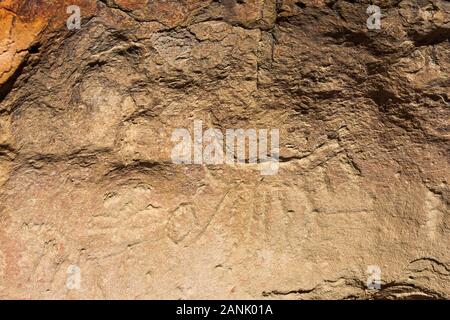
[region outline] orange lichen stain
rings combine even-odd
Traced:
[[[39,34],[44,28],[46,24],[45,19],[39,18],[36,19],[32,22],[24,22],[18,16],[11,12],[0,8],[0,80],[0,84],[2,84],[13,74],[16,69],[22,62],[27,53],[27,50]]]
[[[24,60],[28,53],[28,49],[38,40],[39,36],[46,28],[55,29],[62,26],[70,15],[67,12],[67,7],[71,5],[78,5],[82,11],[82,18],[87,17],[96,11],[96,2],[91,0],[8,0],[0,1],[0,85],[4,84],[20,65]]]

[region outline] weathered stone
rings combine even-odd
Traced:
[[[55,1],[9,0],[0,3],[0,298],[127,298],[232,298],[247,299],[270,298],[293,299],[450,298],[450,190],[449,137],[450,119],[450,7],[447,1],[374,1],[382,10],[381,30],[366,29],[368,1],[288,0],[184,0],[172,1],[102,0]],[[181,127],[192,131],[194,120],[201,120],[206,128],[280,129],[280,167],[277,175],[262,176],[256,165],[176,165],[171,158],[173,130]],[[79,5],[82,18],[80,30],[67,30],[68,5]],[[381,290],[367,289],[368,266],[378,266],[381,271]],[[67,287],[69,266],[77,266],[82,274],[80,288]]]

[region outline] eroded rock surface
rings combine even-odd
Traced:
[[[150,298],[283,299],[450,298],[449,127],[450,129],[450,2],[444,1],[222,0],[145,0],[63,1],[7,0],[0,3],[0,298],[114,298],[137,299]],[[277,175],[263,176],[253,165],[177,165],[171,161],[171,135],[175,128],[190,128],[195,119],[203,121],[205,128],[275,128],[280,130],[280,169]],[[367,6],[373,3],[382,8],[381,30],[367,30]],[[68,5],[81,7],[81,29],[69,31],[66,26]],[[368,266],[380,266],[382,283],[380,291],[366,288]],[[79,267],[82,285],[77,290],[67,286],[69,266]]]

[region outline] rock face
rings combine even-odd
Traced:
[[[435,0],[406,1],[262,0],[120,0],[86,1],[2,0],[0,10],[0,298],[63,299],[105,298],[143,299],[147,298],[292,299],[450,298],[450,134],[450,2]],[[279,169],[276,175],[263,176],[252,163],[229,165],[174,164],[172,134],[177,127],[192,130],[195,119],[203,122],[203,129],[279,129]],[[368,30],[368,5],[377,4],[382,14],[380,29]],[[67,30],[68,6],[80,7],[81,29]],[[370,288],[371,270],[378,270],[382,288]]]

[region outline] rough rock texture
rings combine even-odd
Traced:
[[[270,298],[293,299],[450,298],[450,134],[450,2],[437,0],[374,1],[294,0],[110,0],[96,1],[0,0],[0,298],[133,298]],[[178,165],[171,163],[171,132],[176,128],[191,128],[194,118],[213,128],[280,128],[280,169],[277,175],[263,177],[252,165]],[[380,5],[383,14],[381,30],[367,30],[367,7],[370,3]],[[83,22],[79,31],[66,29],[67,5],[80,5]],[[377,264],[382,270],[382,290],[368,290],[366,269]],[[68,266],[77,265],[81,271],[81,287],[77,291],[66,286]]]

